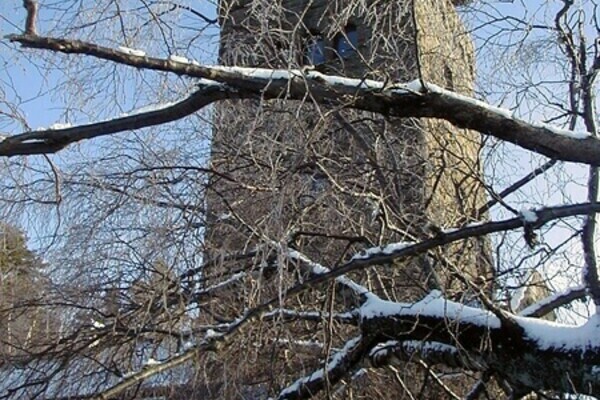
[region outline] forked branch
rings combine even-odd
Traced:
[[[83,41],[26,35],[10,35],[9,40],[27,47],[43,49],[68,54],[82,54],[138,68],[167,72],[198,78],[206,79],[226,85],[236,91],[225,96],[206,96],[200,102],[205,106],[224,97],[235,98],[262,97],[266,99],[284,98],[288,100],[305,100],[307,94],[319,104],[335,105],[378,113],[386,116],[444,119],[458,127],[477,131],[484,135],[492,136],[554,159],[576,162],[596,166],[600,166],[600,139],[584,133],[575,133],[544,124],[527,122],[512,115],[510,111],[491,106],[481,101],[450,91],[429,83],[423,84],[419,81],[388,86],[382,82],[363,79],[350,79],[337,76],[325,75],[310,69],[298,70],[288,70],[211,66],[204,66],[194,62],[182,62],[172,58],[160,59],[104,47]],[[29,154],[14,145],[23,137],[8,139],[11,146],[0,144],[0,155]],[[69,143],[66,136],[61,136],[60,146],[49,146],[47,152],[56,151]],[[98,135],[82,134],[71,142]],[[37,149],[36,153],[41,153],[43,149]],[[145,126],[141,124],[134,129]],[[46,139],[51,140],[51,134]]]

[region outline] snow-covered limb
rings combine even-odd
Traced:
[[[311,274],[318,276],[328,274],[332,271],[330,269],[320,264],[313,261],[303,254],[295,250],[287,249],[283,249],[280,247],[289,259],[300,261],[306,264],[310,269]],[[336,277],[336,281],[341,285],[352,291],[356,296],[369,296],[371,293],[368,289],[343,275],[341,275]]]
[[[0,156],[8,156],[55,153],[63,149],[70,144],[84,140],[113,134],[129,130],[133,130],[172,122],[190,115],[215,101],[229,98],[228,89],[225,85],[213,83],[200,86],[195,92],[178,102],[159,107],[155,106],[145,110],[137,111],[131,114],[104,121],[82,125],[65,127],[52,127],[48,129],[37,130],[11,136],[0,142]]]
[[[151,358],[145,368],[138,372],[128,374],[118,383],[90,398],[94,400],[102,400],[112,398],[128,388],[138,384],[150,377],[159,373],[176,367],[191,360],[197,354],[198,348],[192,348],[181,354],[159,363],[156,362],[150,363]]]
[[[225,85],[210,81],[203,80],[196,83],[198,89],[181,100],[157,105],[146,106],[115,118],[88,124],[73,126],[69,124],[55,124],[47,129],[39,129],[34,131],[8,137],[6,141],[1,143],[0,150],[0,155],[36,154],[56,152],[70,144],[79,141],[112,134],[171,122],[190,115],[217,100],[228,98],[228,93],[229,88]]]
[[[536,210],[528,209],[521,209],[520,214],[526,224],[533,224],[537,222],[537,215],[535,211]]]
[[[447,367],[475,371],[484,371],[501,377],[514,387],[525,390],[555,390],[568,393],[596,393],[600,388],[600,376],[596,373],[600,368],[600,338],[597,334],[600,324],[600,318],[594,317],[582,326],[565,325],[532,318],[509,315],[510,323],[501,320],[491,312],[444,299],[440,292],[434,291],[417,303],[401,303],[386,301],[372,297],[361,308],[361,336],[349,341],[342,350],[334,354],[325,367],[315,371],[299,379],[280,393],[279,399],[294,399],[307,398],[323,388],[326,383],[336,384],[343,375],[360,368],[368,359],[371,366],[377,367],[408,362],[422,361],[430,365],[443,365]]]
[[[328,382],[335,383],[342,377],[355,368],[363,358],[365,349],[363,345],[362,337],[358,336],[348,341],[342,349],[333,355],[327,363],[325,367],[318,370],[309,375],[299,379],[282,391],[278,396],[278,400],[288,400],[309,398],[315,393],[323,389]]]
[[[167,72],[215,81],[236,89],[229,95],[240,98],[250,97],[277,98],[284,96],[290,100],[304,100],[308,91],[315,102],[326,104],[335,104],[397,117],[434,118],[444,119],[461,128],[472,129],[555,159],[584,163],[596,166],[600,165],[600,139],[583,133],[574,133],[544,124],[527,122],[516,117],[509,111],[428,83],[423,86],[420,81],[386,86],[381,82],[325,75],[311,70],[275,70],[251,68],[212,66],[202,66],[197,63],[135,55],[115,49],[100,46],[82,41],[29,35],[10,35],[8,39],[26,47],[44,49],[69,54],[83,54],[133,67]],[[24,154],[22,150],[5,148],[3,141],[0,145],[0,155]],[[205,105],[223,99],[213,95],[209,96]],[[85,135],[81,138],[89,138],[94,136]]]
[[[473,371],[483,371],[486,367],[485,363],[480,359],[466,353],[463,353],[453,346],[438,342],[410,340],[404,341],[398,341],[392,340],[377,345],[370,351],[369,356],[371,364],[375,367],[382,367],[388,365],[401,365],[407,362],[414,362],[420,359],[428,365],[443,365],[448,367],[466,369]]]
[[[411,244],[403,242],[382,247],[379,246],[365,250],[333,270],[314,277],[305,284],[313,285],[362,269],[368,266],[388,264],[398,259],[419,255],[437,247],[473,237],[479,237],[493,233],[507,231],[520,228],[525,225],[522,216],[499,221],[470,224],[463,227],[443,230],[433,238]],[[600,203],[581,203],[570,205],[542,208],[534,210],[538,219],[533,224],[527,223],[528,229],[536,229],[553,220],[600,212]]]
[[[136,56],[143,57],[146,55],[145,51],[137,49],[130,48],[123,46],[118,46],[117,49],[118,50],[126,54]]]
[[[555,390],[568,393],[597,393],[600,389],[600,375],[596,373],[600,367],[600,338],[597,333],[600,326],[600,318],[595,316],[582,326],[563,325],[539,319],[511,316],[509,324],[503,322],[490,312],[443,299],[438,293],[432,293],[420,302],[409,304],[370,300],[363,306],[361,326],[364,341],[375,350],[371,353],[377,355],[378,344],[395,342],[388,353],[380,354],[379,361],[389,358],[391,353],[399,360],[406,360],[411,353],[435,362],[465,369],[478,370],[485,369],[501,377],[515,387],[532,390]]]
[[[383,246],[374,247],[363,250],[353,256],[352,260],[368,259],[370,257],[376,255],[389,255],[394,253],[407,247],[415,244],[415,242],[397,242],[399,243],[394,243]]]
[[[519,312],[519,315],[527,317],[542,317],[547,314],[560,307],[570,303],[576,300],[581,300],[585,299],[587,295],[585,287],[580,286],[569,289],[563,292],[553,294],[525,308]]]
[[[501,321],[491,312],[478,308],[470,307],[444,299],[440,291],[435,290],[420,301],[415,303],[401,303],[383,300],[372,296],[366,303],[362,305],[360,312],[362,321],[369,320],[374,318],[387,317],[391,316],[396,317],[406,314],[412,316],[449,318],[451,320],[459,320],[462,322],[471,323],[483,327],[488,327],[497,328],[501,326]]]

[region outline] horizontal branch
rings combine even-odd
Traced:
[[[485,362],[478,356],[460,352],[457,347],[433,341],[422,340],[411,340],[401,341],[392,340],[378,344],[370,351],[369,356],[371,363],[374,367],[383,367],[389,365],[401,365],[407,362],[414,362],[420,360],[431,366],[436,365],[442,365],[452,368],[458,368],[473,371],[481,371],[485,370]]]
[[[358,312],[331,313],[319,311],[299,311],[291,309],[283,309],[279,308],[267,313],[265,313],[261,319],[266,320],[294,321],[299,320],[315,322],[322,322],[327,319],[331,319],[339,323],[353,325],[358,325]]]
[[[362,335],[350,341],[339,351],[334,354],[325,366],[297,380],[281,392],[278,399],[305,399],[324,389],[327,384],[336,384],[342,376],[359,367],[368,359],[371,366],[376,368],[409,362],[423,361],[428,364],[473,371],[486,371],[501,377],[515,387],[527,391],[555,390],[567,393],[596,393],[600,388],[600,376],[594,372],[600,366],[600,343],[595,334],[597,321],[593,319],[581,326],[569,326],[532,318],[526,318],[506,313],[502,320],[492,312],[443,299],[440,291],[434,291],[417,303],[402,303],[384,300],[373,294],[367,295],[368,299],[360,308],[360,326]]]
[[[7,38],[26,47],[50,50],[67,54],[82,54],[138,68],[167,72],[215,81],[229,86],[238,90],[226,96],[205,95],[204,106],[227,97],[243,98],[260,95],[266,98],[285,98],[291,100],[303,100],[309,92],[313,100],[321,104],[336,105],[373,112],[388,116],[443,119],[461,128],[476,130],[482,134],[492,136],[554,159],[600,166],[600,139],[586,134],[577,134],[544,124],[530,123],[515,117],[507,110],[491,106],[483,102],[441,88],[432,84],[422,85],[420,81],[386,86],[381,82],[362,79],[352,79],[326,75],[310,69],[296,70],[276,70],[252,68],[213,66],[202,66],[195,62],[172,57],[168,59],[153,58],[137,52],[114,49],[76,40],[62,39],[32,35],[11,35]],[[0,146],[0,155],[24,154],[18,150],[8,151]],[[93,137],[84,135],[81,139]]]

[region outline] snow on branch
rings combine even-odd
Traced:
[[[190,115],[217,100],[228,98],[228,89],[226,85],[204,81],[199,83],[197,90],[181,101],[138,111],[132,114],[104,121],[77,126],[62,126],[54,125],[47,129],[41,129],[7,137],[0,142],[0,156],[7,156],[41,154],[46,154],[58,152],[70,144],[83,140],[109,135],[129,130],[133,130],[172,122]]]
[[[596,334],[600,321],[600,317],[594,317],[581,326],[566,325],[533,318],[528,318],[506,313],[511,323],[506,323],[492,312],[458,303],[443,298],[440,291],[434,291],[417,303],[402,303],[382,300],[373,295],[362,305],[360,322],[361,336],[352,339],[321,368],[299,379],[280,393],[278,399],[295,399],[308,398],[328,384],[336,384],[340,377],[360,368],[367,359],[374,368],[409,362],[422,361],[430,365],[442,365],[451,368],[491,372],[502,377],[513,386],[533,390],[555,390],[568,393],[596,393],[600,388],[600,376],[596,373],[600,368],[600,339]]]
[[[288,250],[283,253],[290,259],[300,261],[309,266],[311,274],[315,276],[319,276],[331,273],[330,269],[309,259],[307,256],[295,250]],[[368,289],[345,276],[342,275],[335,278],[337,283],[345,287],[350,290],[356,295],[360,297],[365,297],[365,299],[372,294]]]
[[[146,379],[152,376],[176,367],[192,360],[196,355],[198,350],[195,347],[181,354],[159,363],[150,363],[146,365],[144,369],[136,373],[131,374],[122,379],[122,381],[103,391],[90,398],[96,400],[102,400],[112,398],[128,388],[133,386],[139,384]]]
[[[366,303],[361,306],[361,321],[379,318],[398,317],[403,315],[438,318],[460,321],[466,323],[488,328],[497,328],[501,327],[501,322],[499,318],[489,311],[478,308],[466,306],[462,304],[449,301],[443,298],[441,291],[435,290],[420,301],[415,303],[401,303],[383,300],[373,296]]]
[[[325,366],[309,375],[299,379],[282,391],[277,398],[279,400],[287,400],[308,398],[313,394],[323,389],[328,382],[336,382],[350,371],[356,368],[357,364],[362,360],[364,351],[362,344],[362,337],[358,336],[348,341],[342,349],[334,354],[327,362]]]
[[[456,347],[442,343],[436,342],[411,340],[401,341],[391,340],[377,345],[370,351],[369,356],[371,363],[374,367],[382,367],[388,365],[401,365],[406,362],[413,362],[419,359],[429,365],[443,365],[447,367],[465,369],[473,371],[482,371],[486,369],[485,363],[478,357],[471,356],[466,353],[459,351]]]
[[[371,347],[370,354],[372,365],[378,366],[401,361],[410,361],[413,356],[431,363],[473,370],[487,370],[501,376],[514,386],[542,390],[555,390],[568,393],[597,393],[600,388],[600,339],[596,333],[600,324],[600,317],[594,316],[582,326],[564,325],[543,320],[510,315],[510,324],[505,323],[491,312],[443,299],[439,292],[433,292],[422,300],[413,304],[370,299],[362,308],[361,330],[365,343]]]
[[[42,49],[69,54],[82,54],[137,68],[167,72],[219,82],[237,90],[229,95],[237,98],[258,97],[304,100],[308,91],[317,103],[338,105],[398,117],[433,118],[443,119],[461,128],[476,130],[482,134],[492,136],[554,159],[583,163],[600,167],[600,139],[585,133],[574,133],[545,124],[528,122],[514,116],[509,110],[498,108],[470,97],[458,94],[429,83],[422,84],[418,81],[402,84],[386,85],[382,82],[325,75],[311,69],[287,70],[214,66],[204,66],[192,61],[174,57],[163,59],[145,56],[140,52],[122,51],[82,41],[30,35],[9,35],[8,39],[25,47]],[[224,98],[213,94],[205,97],[202,107]],[[11,155],[24,153],[6,151],[0,145],[0,155]],[[83,138],[94,137],[87,135]]]
[[[512,218],[498,221],[473,223],[457,228],[442,230],[433,238],[418,242],[402,242],[389,244],[385,246],[379,246],[363,250],[355,255],[347,262],[331,271],[316,277],[312,280],[324,281],[369,266],[390,263],[397,259],[422,254],[434,248],[454,242],[474,237],[479,237],[493,233],[512,230],[524,227],[528,229],[536,229],[553,220],[596,213],[600,212],[600,203],[580,203],[571,205],[567,205],[528,210],[531,214],[536,216],[535,222],[525,221],[522,215]]]
[[[576,300],[584,300],[587,296],[587,290],[582,286],[571,288],[563,292],[553,294],[537,302],[530,305],[519,312],[519,315],[530,317],[542,317],[548,314],[554,310],[560,307],[570,303]]]

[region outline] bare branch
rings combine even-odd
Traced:
[[[27,12],[25,27],[25,35],[37,35],[36,23],[37,19],[38,8],[38,4],[36,0],[23,0],[23,5]]]

